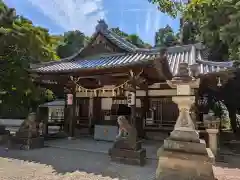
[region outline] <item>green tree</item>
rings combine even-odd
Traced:
[[[128,34],[122,31],[121,31],[119,27],[115,28],[111,28],[110,30],[117,34],[118,35],[124,38],[127,38],[128,36]]]
[[[183,14],[185,18],[186,19],[190,21],[195,23],[199,30],[199,37],[202,42],[210,49],[210,54],[209,59],[217,61],[220,60],[220,61],[227,60],[229,55],[229,49],[232,49],[231,48],[227,42],[223,39],[222,38],[221,31],[222,27],[223,27],[228,24],[229,19],[228,14],[228,12],[232,12],[230,11],[232,10],[224,6],[227,1],[223,0],[194,0],[196,1],[192,1],[187,5],[186,9]],[[230,33],[229,31],[228,34]]]
[[[59,57],[64,58],[68,57],[76,53],[80,48],[84,47],[85,41],[86,43],[86,38],[84,34],[78,30],[74,30],[76,31],[69,31],[65,33],[64,34],[63,39],[63,43],[58,46],[57,49],[57,53]]]
[[[110,30],[123,38],[135,45],[140,48],[149,48],[152,46],[149,44],[144,42],[138,35],[134,34],[130,34],[130,35],[120,30],[118,26],[117,28],[111,28]]]
[[[32,22],[25,18],[21,16],[17,16],[14,14],[15,10],[9,8],[2,2],[0,2],[0,7],[5,10],[0,12],[0,22],[1,26],[0,47],[0,90],[7,92],[2,96],[3,104],[1,104],[1,109],[15,109],[14,114],[18,111],[23,111],[27,109],[33,105],[37,101],[41,100],[41,90],[35,86],[32,80],[29,76],[28,69],[30,63],[46,61],[52,60],[57,58],[56,54],[52,48],[51,37],[46,29],[39,27],[33,26]]]
[[[149,2],[157,5],[159,10],[160,11],[167,14],[172,17],[175,18],[179,15],[179,12],[183,12],[181,11],[185,8],[183,8],[183,4],[181,2],[183,1],[175,0],[148,0]]]
[[[231,59],[235,60],[240,59],[240,41],[239,34],[240,24],[239,26],[240,8],[239,1],[235,0],[194,0],[190,1],[186,4],[177,3],[180,1],[164,0],[148,0],[157,5],[160,11],[164,12],[173,17],[177,17],[179,14],[184,20],[184,22],[188,22],[187,25],[191,24],[190,28],[183,25],[183,36],[187,37],[195,41],[197,40],[204,43],[208,47],[210,51],[209,59],[216,61],[220,60],[221,61]],[[194,33],[189,35],[189,30],[190,30]],[[194,23],[194,27],[192,26]]]
[[[176,35],[175,35],[173,30],[172,29],[169,25],[165,26],[167,27],[161,28],[155,33],[155,46],[162,47],[168,47],[173,46],[177,44],[178,44],[178,40]]]
[[[133,44],[140,48],[145,48],[147,46],[145,42],[144,44],[144,41],[141,39],[140,38],[138,35],[134,34],[131,34],[127,36],[126,39],[127,40]]]
[[[4,4],[2,0],[0,0],[0,27],[11,27],[12,24],[16,15],[15,9],[11,8],[9,8]]]

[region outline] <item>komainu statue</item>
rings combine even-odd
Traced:
[[[137,138],[137,133],[135,128],[131,126],[125,116],[119,116],[117,120],[119,127],[119,132],[116,138],[116,142],[119,141],[121,141],[126,143],[130,146],[129,147],[135,148],[134,145],[136,144]]]
[[[110,155],[112,161],[116,161],[121,163],[137,165],[141,165],[141,166],[145,164],[146,154],[146,150],[141,147],[141,141],[138,140],[137,136],[137,132],[135,128],[129,124],[129,123],[125,116],[118,116],[117,120],[119,127],[119,132],[114,143],[112,148],[109,149],[109,157]]]
[[[17,133],[16,134],[17,137],[30,138],[38,137],[39,136],[39,132],[37,126],[36,118],[36,114],[34,113],[30,113],[26,119],[27,120],[24,120],[22,124],[21,124],[19,129]]]
[[[38,123],[36,121],[36,113],[30,113],[26,119],[20,126],[19,130],[15,133],[17,134],[11,138],[10,143],[9,141],[10,146],[15,147],[22,149],[27,149],[40,148],[44,147],[44,137],[41,137],[39,131],[38,127]]]

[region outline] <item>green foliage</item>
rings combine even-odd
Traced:
[[[39,62],[52,60],[57,58],[56,54],[53,48],[53,44],[51,40],[51,37],[46,29],[39,27],[33,26],[32,22],[25,18],[21,16],[15,16],[15,10],[9,8],[4,4],[0,0],[0,22],[1,26],[0,43],[0,90],[6,92],[6,94],[0,96],[3,102],[1,105],[1,111],[8,109],[10,114],[13,112],[26,112],[29,108],[34,106],[36,103],[41,101],[44,97],[42,94],[42,90],[35,86],[32,80],[29,76],[27,69],[29,68],[29,64]]]
[[[208,58],[215,60],[224,60],[228,59],[228,53],[229,45],[222,39],[221,34],[221,30],[223,26],[227,23],[228,23],[228,16],[226,13],[226,9],[224,5],[224,3],[227,1],[223,0],[192,0],[187,6],[186,10],[184,12],[184,18],[195,23],[199,30],[199,34],[200,40],[206,44],[210,49],[211,56]]]
[[[118,35],[122,37],[127,38],[128,36],[128,34],[120,30],[118,26],[117,28],[111,28],[110,30],[112,31]]]
[[[83,48],[86,41],[86,38],[84,34],[81,32],[77,30],[74,31],[69,31],[65,33],[64,34],[63,39],[63,43],[58,46],[57,49],[57,53],[59,57],[64,58],[71,56],[77,52],[82,46]]]
[[[145,44],[143,40],[141,40],[139,36],[135,34],[130,34],[132,35],[127,35],[129,36],[125,39],[127,40],[133,44],[140,48],[145,48],[147,46],[146,42]]]
[[[225,0],[223,4],[222,5],[223,14],[221,17],[225,20],[223,24],[221,25],[220,30],[220,36],[221,40],[229,46],[229,50],[230,58],[234,60],[240,60],[240,33],[239,35],[240,27],[240,2],[236,0],[231,0],[227,1]]]
[[[155,46],[160,47],[168,47],[173,46],[179,43],[178,40],[178,39],[177,35],[175,35],[172,29],[169,25],[165,26],[167,27],[161,28],[155,33]]]
[[[110,30],[112,31],[123,38],[135,45],[140,48],[149,48],[152,46],[149,44],[144,42],[138,35],[134,34],[130,34],[130,35],[120,30],[118,26],[117,28],[111,28]]]
[[[150,2],[155,4],[158,6],[159,10],[173,17],[177,17],[177,15],[181,15],[184,21],[187,22],[187,25],[182,26],[182,34],[184,43],[189,43],[199,41],[204,43],[210,50],[210,55],[209,59],[214,60],[221,60],[221,61],[229,59],[236,60],[240,60],[240,37],[239,33],[240,27],[240,2],[237,0],[193,0],[189,1],[186,5],[177,3],[177,1],[167,0],[149,0]]]
[[[181,12],[183,9],[183,4],[179,2],[181,1],[175,0],[148,0],[149,2],[157,5],[159,10],[162,12],[167,14],[174,18],[176,18],[178,16],[179,12]]]

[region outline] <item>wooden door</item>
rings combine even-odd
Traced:
[[[76,127],[88,127],[90,126],[89,109],[89,98],[84,98],[80,97],[82,98],[76,98],[76,119],[77,119],[76,123]]]

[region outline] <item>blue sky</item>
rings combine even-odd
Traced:
[[[33,21],[34,25],[39,25],[49,29],[50,33],[55,34],[59,34],[69,30],[79,29],[87,35],[90,36],[94,32],[96,23],[100,18],[104,18],[109,27],[118,27],[125,32],[130,34],[135,33],[139,35],[143,40],[153,45],[154,37],[156,30],[168,24],[176,31],[179,29],[179,19],[173,19],[158,11],[156,6],[149,3],[148,0],[3,0],[8,6],[16,8],[18,14],[23,15]]]

